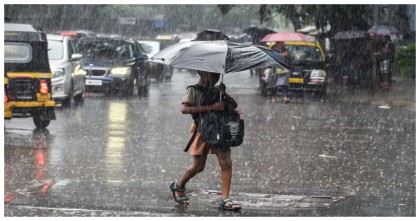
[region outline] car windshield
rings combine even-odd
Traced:
[[[122,40],[104,39],[94,39],[86,41],[84,40],[79,41],[77,45],[78,50],[82,52],[83,56],[87,58],[112,59],[128,59],[133,57],[133,51],[131,45],[127,42]]]
[[[48,56],[49,60],[61,60],[63,57],[63,42],[59,41],[48,40]]]
[[[6,42],[4,46],[4,59],[6,63],[11,62],[15,62],[24,63],[29,62],[32,58],[32,48],[29,44],[19,43],[10,43]]]
[[[289,51],[291,59],[293,63],[308,62],[323,62],[323,60],[320,49],[316,47],[303,45],[285,45],[285,46]]]

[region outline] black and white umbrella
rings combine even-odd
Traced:
[[[399,31],[394,27],[392,26],[382,25],[378,25],[376,26],[372,26],[368,31],[369,34],[376,35],[399,35]]]
[[[359,30],[352,30],[350,31],[345,31],[337,32],[332,38],[332,39],[343,40],[347,39],[348,40],[355,39],[368,38],[369,36],[367,32]]]
[[[238,72],[250,69],[266,68],[268,67],[288,69],[293,69],[286,59],[273,50],[260,46],[239,44],[226,41],[193,41],[174,44],[164,49],[152,57],[151,61],[173,66],[173,67],[204,71],[225,74],[234,72]]]

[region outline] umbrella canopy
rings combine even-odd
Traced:
[[[219,30],[209,29],[207,29],[197,34],[197,36],[195,40],[201,41],[218,40],[229,40],[229,37],[225,34]]]
[[[276,33],[276,32],[270,29],[262,27],[257,27],[253,26],[255,27],[250,27],[243,30],[243,32],[251,36],[254,44],[258,44],[264,36],[268,35],[269,34]]]
[[[253,40],[253,39],[250,35],[246,34],[241,34],[243,35],[240,35],[236,37],[231,37],[230,41],[232,42],[241,43],[247,43],[252,44]]]
[[[364,38],[368,37],[368,36],[367,32],[363,31],[355,30],[351,30],[353,31],[344,31],[338,32],[331,38],[334,39],[349,39],[347,40],[353,39]]]
[[[308,40],[306,36],[305,35],[301,33],[291,32],[279,32],[277,33],[269,34],[264,37],[261,41],[262,42],[270,42],[287,41],[306,41]]]
[[[372,26],[368,31],[369,34],[376,35],[398,35],[399,33],[399,32],[395,27],[391,26],[382,25],[378,25],[376,26]]]
[[[271,67],[276,68],[293,69],[286,59],[273,50],[264,47],[258,46],[239,44],[226,41],[193,41],[189,42],[183,42],[167,47],[151,58],[153,62],[163,63],[175,67],[225,74],[233,72],[237,72],[250,69]]]
[[[318,31],[315,25],[311,25],[309,26],[308,26],[301,28],[297,30],[296,31],[296,32],[306,34],[312,34],[317,32]]]

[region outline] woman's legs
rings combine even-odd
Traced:
[[[284,103],[288,103],[290,100],[288,97],[288,85],[284,85],[280,86],[282,87],[282,93],[284,98],[283,101]]]
[[[274,87],[271,89],[272,93],[271,92],[272,97],[271,102],[274,102],[272,103],[276,102],[277,87],[276,85],[275,87]]]
[[[222,189],[222,199],[230,198],[229,197],[230,187],[232,175],[232,168],[231,151],[217,151],[216,155],[218,159],[219,165],[221,169]]]
[[[204,170],[206,162],[207,156],[207,154],[202,154],[204,155],[197,155],[193,156],[194,158],[194,160],[193,165],[186,170],[180,180],[178,181],[177,186],[180,188],[185,188],[186,183],[192,178],[196,175]],[[178,192],[176,191],[175,193],[176,197],[183,196],[185,196],[185,192]]]
[[[221,191],[222,193],[220,198],[225,199],[229,198],[230,189],[232,176],[232,168],[231,151],[225,151],[221,150],[216,153],[221,170],[222,187]],[[237,209],[241,208],[241,206],[239,205],[233,205],[233,207]],[[226,201],[225,206],[230,206],[228,205],[233,203],[231,202],[227,202]]]

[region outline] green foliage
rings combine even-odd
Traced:
[[[366,18],[372,10],[370,5],[273,5],[271,8],[273,11],[283,15],[292,22],[296,30],[306,25],[315,23],[320,28],[331,24],[331,30],[334,32],[348,30],[355,28],[362,30],[366,30],[369,26]]]
[[[402,75],[412,74],[415,73],[416,52],[416,47],[415,43],[413,43],[408,45],[408,47],[397,47],[396,52],[396,68],[395,66],[396,72],[397,72]]]

